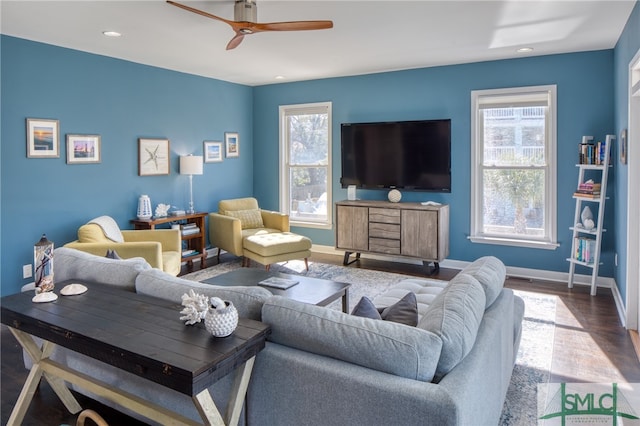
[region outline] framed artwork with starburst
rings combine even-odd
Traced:
[[[170,174],[170,143],[168,139],[146,139],[140,138],[138,140],[139,162],[138,172],[139,176],[168,175]]]

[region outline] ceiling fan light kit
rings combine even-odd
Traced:
[[[267,31],[289,31],[312,30],[329,29],[333,27],[333,21],[298,21],[284,22],[262,23],[257,23],[257,5],[255,0],[236,0],[234,7],[234,20],[229,20],[189,6],[169,0],[166,0],[169,4],[206,17],[223,22],[231,26],[236,34],[228,43],[226,49],[228,50],[233,49],[241,43],[245,35]]]

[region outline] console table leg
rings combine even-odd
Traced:
[[[359,261],[361,254],[360,252],[356,253],[355,259],[351,261],[349,261],[350,255],[354,252],[345,252],[343,263],[344,266],[347,266],[357,261]]]
[[[438,273],[440,268],[439,266],[439,262],[433,262],[433,268],[430,268],[429,264],[432,262],[424,261],[423,260],[423,265],[427,270],[427,275],[430,276],[431,276]]]
[[[205,422],[205,425],[216,426],[224,426],[225,423],[207,388],[195,396],[193,398],[194,404]]]

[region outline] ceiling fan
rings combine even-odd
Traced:
[[[257,18],[257,5],[255,0],[236,0],[234,8],[234,20],[228,20],[195,8],[169,0],[167,0],[167,3],[197,14],[213,19],[221,21],[230,25],[235,32],[235,36],[230,40],[226,47],[227,50],[236,48],[242,41],[245,35],[261,32],[270,31],[291,31],[328,29],[333,27],[333,22],[328,20],[314,21],[301,21],[262,23],[256,22]]]

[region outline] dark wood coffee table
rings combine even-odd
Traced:
[[[297,284],[285,290],[266,286],[262,286],[273,294],[282,296],[305,303],[321,306],[325,306],[342,297],[342,308],[343,312],[348,313],[349,305],[349,291],[350,284],[315,278],[311,278],[303,276],[286,274],[268,271],[256,268],[241,268],[201,281],[204,283],[223,286],[257,286],[259,282],[270,277],[279,277],[298,281]]]
[[[134,374],[191,397],[205,424],[237,424],[240,415],[256,354],[264,348],[269,326],[257,321],[241,319],[233,335],[223,338],[214,338],[204,328],[203,323],[187,327],[179,318],[180,305],[163,300],[104,285],[86,284],[89,289],[84,295],[61,296],[54,302],[37,304],[32,302],[33,292],[10,295],[0,299],[1,322],[7,325],[34,362],[7,425],[20,425],[41,378],[45,378],[69,411],[74,414],[81,411],[81,407],[64,382],[73,383],[98,395],[107,398],[160,424],[201,424],[149,401],[144,400],[49,359],[56,345],[70,349]],[[225,416],[221,415],[208,389],[215,382],[231,372],[235,373],[234,383]],[[33,335],[46,340],[41,348],[34,342]]]

